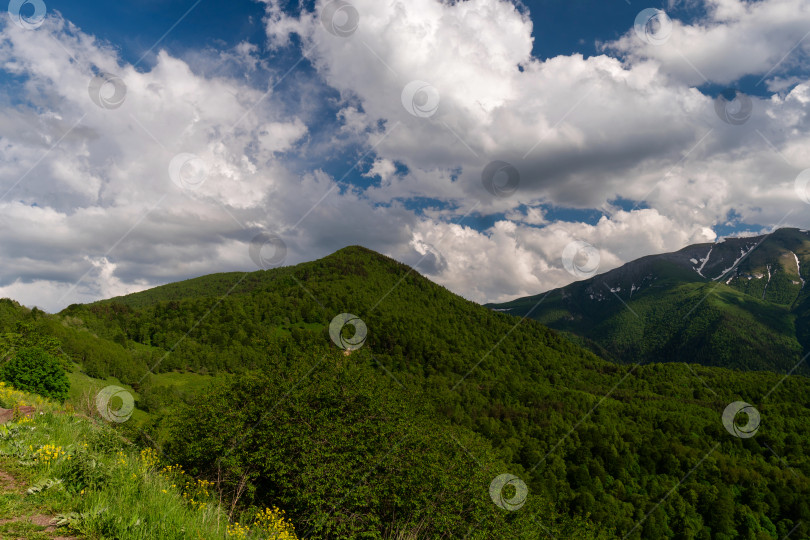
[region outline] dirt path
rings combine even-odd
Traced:
[[[80,540],[76,537],[58,535],[53,516],[43,514],[41,509],[26,500],[26,485],[10,473],[0,468],[0,525],[0,540],[31,540],[35,539],[64,540]],[[10,421],[13,417],[14,410],[0,408],[0,424]],[[20,407],[20,412],[30,417],[35,413],[34,407]]]
[[[58,534],[54,516],[46,515],[33,505],[24,502],[26,485],[4,470],[0,469],[0,508],[3,512],[10,511],[11,515],[0,518],[0,540],[32,540],[36,539],[63,540],[80,540],[73,536],[65,536]]]
[[[14,416],[14,409],[8,409],[0,408],[0,424],[8,422],[12,420]],[[35,408],[31,406],[24,406],[19,408],[20,413],[28,417],[32,417],[35,413]]]

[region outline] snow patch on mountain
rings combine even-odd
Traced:
[[[742,261],[752,250],[756,248],[760,244],[755,244],[751,247],[745,246],[748,248],[747,251],[741,247],[740,252],[740,256],[735,260],[731,266],[723,270],[717,277],[713,278],[713,280],[717,280],[723,277],[730,271],[736,267],[738,263]]]
[[[793,254],[797,267],[797,271],[799,278],[801,282],[802,289],[803,289],[805,284],[805,280],[801,277],[801,273],[800,262],[798,257],[795,252],[791,251],[791,254]]]
[[[770,271],[771,265],[767,265],[768,280],[765,285],[762,296],[762,298],[764,301],[767,290],[769,284],[771,279],[771,273]]]
[[[705,258],[701,259],[702,263],[700,267],[695,269],[698,274],[702,277],[706,277],[702,274],[702,272],[711,255],[714,246],[711,246]]]

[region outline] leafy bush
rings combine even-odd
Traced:
[[[467,430],[455,428],[423,414],[395,388],[370,376],[370,368],[353,354],[350,362],[339,352],[316,362],[317,370],[306,378],[306,384],[293,385],[303,379],[302,373],[254,372],[218,385],[176,415],[169,439],[169,455],[191,468],[191,472],[222,481],[220,487],[230,498],[241,491],[242,503],[260,507],[278,504],[287,509],[293,522],[310,538],[358,538],[381,539],[392,532],[419,533],[419,537],[431,538],[470,535],[474,539],[508,526],[516,536],[525,528],[537,528],[529,522],[530,508],[522,515],[507,516],[492,503],[486,487],[502,469],[488,444]]]
[[[40,347],[27,347],[18,351],[15,356],[0,369],[0,378],[8,382],[18,389],[31,392],[63,402],[67,397],[70,384],[65,371],[60,361]]]

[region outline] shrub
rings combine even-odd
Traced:
[[[66,373],[59,360],[39,347],[27,347],[19,350],[13,358],[0,368],[0,378],[20,390],[31,392],[60,401],[64,401],[68,397],[69,383]]]
[[[301,385],[302,373],[249,372],[215,385],[191,404],[182,406],[172,417],[167,453],[196,474],[219,481],[225,499],[255,507],[271,507],[275,504],[287,509],[291,519],[307,538],[360,538],[382,540],[387,530],[418,531],[426,538],[470,535],[470,526],[475,524],[478,537],[499,529],[507,517],[516,521],[520,516],[506,516],[492,502],[486,489],[501,466],[491,455],[491,448],[477,437],[427,416],[402,393],[385,381],[371,378],[369,365],[360,361],[362,352],[351,357],[358,362],[346,362],[342,353],[334,353],[317,364],[318,368]],[[241,520],[231,528],[234,536],[240,536]],[[487,468],[468,457],[465,448]]]

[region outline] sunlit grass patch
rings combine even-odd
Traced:
[[[227,515],[220,506],[212,481],[190,477],[177,465],[164,463],[156,450],[138,447],[124,439],[115,429],[90,418],[74,416],[56,404],[24,393],[0,383],[0,404],[17,406],[34,405],[38,410],[31,419],[22,415],[0,426],[0,469],[18,481],[18,487],[0,484],[0,515],[9,517],[7,523],[0,523],[0,534],[12,537],[38,538],[42,528],[26,520],[32,515],[48,514],[64,532],[95,538],[150,539],[221,538],[230,531]],[[249,527],[238,526],[245,538],[271,537],[293,539],[292,527],[278,509],[268,509],[256,514]]]

